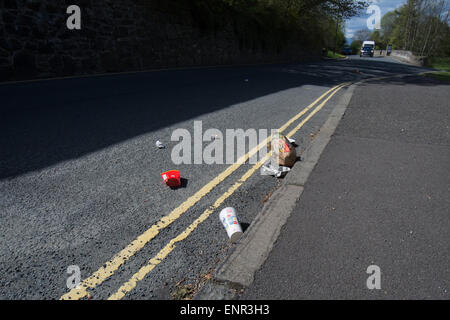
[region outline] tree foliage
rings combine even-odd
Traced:
[[[352,50],[352,54],[357,54],[359,51],[362,45],[363,41],[359,40],[353,40],[350,46]]]
[[[257,45],[269,48],[277,48],[291,41],[296,41],[312,47],[333,47],[336,39],[338,44],[345,44],[342,21],[357,14],[368,5],[366,0],[192,0],[188,1],[184,0],[152,0],[159,6],[182,8],[179,13],[189,11],[193,21],[198,24],[199,28],[207,32],[214,32],[228,25],[233,24],[235,32],[241,40],[244,47],[251,47]]]
[[[391,43],[395,49],[408,50],[420,56],[450,56],[450,50],[449,2],[444,0],[408,0],[406,4],[401,7],[397,10],[390,12],[383,16],[381,23],[381,41],[385,43]]]

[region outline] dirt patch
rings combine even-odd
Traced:
[[[204,284],[212,278],[214,273],[214,269],[211,269],[208,273],[201,275],[197,281],[193,283],[186,283],[184,278],[175,284],[174,290],[171,293],[172,298],[175,300],[191,300]]]

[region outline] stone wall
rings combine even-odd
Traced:
[[[391,54],[390,56],[400,61],[404,62],[409,63],[416,66],[424,66],[426,62],[426,57],[419,57],[414,55],[411,51],[399,50],[392,50]]]
[[[295,41],[277,48],[268,48],[264,44],[264,39],[255,41],[249,46],[236,35],[236,22],[231,19],[218,30],[205,31],[196,24],[196,18],[189,14],[175,15],[161,9],[154,0],[77,0],[73,1],[55,0],[0,0],[0,81],[5,81],[114,72],[134,71],[168,67],[288,61],[298,60],[311,55]],[[81,30],[69,30],[66,25],[66,21],[69,16],[66,12],[68,5],[77,4],[81,9]]]

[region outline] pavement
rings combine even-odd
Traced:
[[[289,217],[265,262],[254,275],[254,281],[243,289],[239,299],[450,299],[450,221],[449,210],[450,134],[448,104],[450,97],[449,84],[418,76],[404,77],[365,82],[357,86],[343,118],[304,186],[299,200]],[[367,280],[373,271],[368,272],[368,266],[377,265],[381,271],[380,289],[368,289]]]
[[[176,144],[170,137],[176,129],[184,128],[192,133],[194,121],[202,120],[203,130],[214,127],[222,132],[230,128],[274,129],[280,127],[333,87],[344,82],[401,74],[416,74],[425,70],[386,59],[362,59],[352,56],[348,60],[307,63],[174,70],[129,74],[0,84],[0,110],[0,183],[0,299],[58,299],[68,294],[69,298],[171,299],[182,289],[194,292],[238,247],[230,243],[217,216],[225,206],[234,206],[244,227],[248,232],[270,195],[279,190],[283,180],[261,175],[252,164],[245,163],[230,170],[230,164],[173,164],[170,153]],[[314,137],[327,120],[346,88],[329,97],[328,102],[291,137],[297,139],[299,154],[314,144]],[[171,169],[179,169],[184,179],[183,188],[172,190],[164,185],[159,173]],[[79,266],[83,286],[80,295],[66,286],[68,266]],[[168,147],[160,150],[154,146],[158,139]],[[441,86],[433,84],[417,86],[433,90]],[[304,118],[300,118],[287,128],[287,133]],[[411,114],[411,124],[418,120]],[[436,105],[442,102],[437,94]],[[437,120],[446,121],[441,115]]]

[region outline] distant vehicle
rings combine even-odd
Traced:
[[[361,47],[364,48],[362,47],[369,46],[373,46],[371,47],[375,48],[375,42],[373,41],[364,41]]]
[[[373,57],[374,53],[374,51],[373,47],[369,46],[365,46],[367,47],[363,47],[360,52],[360,57],[364,56],[368,56]]]
[[[346,55],[350,55],[352,54],[352,50],[350,46],[344,46],[342,50],[341,51],[342,54]]]
[[[375,46],[375,42],[373,41],[364,41],[362,45],[362,47],[360,51],[360,57],[364,56],[368,56],[373,57],[374,53]]]

